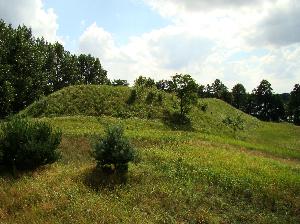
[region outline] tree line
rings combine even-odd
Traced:
[[[99,59],[86,54],[75,55],[64,49],[63,45],[57,42],[53,44],[46,41],[42,38],[35,38],[32,34],[31,29],[23,25],[15,28],[1,20],[0,21],[0,118],[18,112],[42,96],[52,93],[67,86],[82,84],[106,84],[116,86],[129,86],[127,80],[108,80],[107,73],[102,67]],[[300,125],[300,85],[296,84],[290,94],[274,94],[270,83],[266,80],[262,80],[258,87],[254,89],[251,93],[247,93],[245,88],[242,84],[238,84],[233,87],[231,91],[218,78],[210,85],[198,85],[192,77],[188,75],[176,75],[169,80],[161,80],[155,83],[155,80],[141,76],[136,80],[134,85],[141,85],[145,87],[153,87],[168,92],[175,92],[180,100],[180,114],[182,115],[188,112],[190,106],[195,100],[195,96],[208,98],[211,97],[223,100],[237,108],[264,121],[290,121]]]
[[[102,67],[98,58],[95,58],[90,55],[80,54],[79,56],[72,54],[64,49],[63,45],[57,42],[53,44],[49,43],[42,38],[35,38],[32,34],[31,29],[25,26],[13,27],[0,20],[0,97],[0,117],[4,117],[12,113],[18,112],[42,96],[47,95],[69,85],[84,84],[106,84],[111,83],[107,77],[107,73]]]
[[[223,82],[217,79],[211,84],[205,85],[207,86],[197,84],[193,78],[189,75],[176,74],[169,80],[161,80],[155,83],[155,80],[141,76],[134,82],[136,86],[141,85],[145,87],[155,87],[158,89],[168,92],[175,92],[180,100],[181,115],[185,114],[189,105],[194,102],[195,94],[201,98],[215,98],[220,99],[230,104],[236,108],[243,111],[264,121],[285,121],[292,122],[297,125],[300,125],[300,84],[295,84],[294,88],[290,93],[280,94],[276,94],[274,93],[270,83],[266,80],[262,80],[258,86],[249,93],[248,93],[243,85],[239,83],[234,86],[230,91]]]

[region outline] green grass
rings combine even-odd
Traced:
[[[163,110],[170,107],[173,96],[165,93],[156,89],[137,89],[138,96],[134,103],[128,103],[128,99],[130,98],[131,88],[127,87],[119,86],[118,87],[102,85],[79,85],[67,87],[39,100],[28,107],[20,113],[25,116],[38,117],[46,116],[46,117],[82,115],[91,116],[106,115],[125,118],[128,117],[153,118],[151,117],[157,118],[162,116]],[[146,102],[146,99],[149,92],[153,93],[154,97],[152,102]],[[161,94],[162,102],[158,102],[158,96]]]
[[[39,100],[20,112],[20,115],[32,117],[52,117],[75,116],[79,115],[86,116],[98,116],[103,115],[121,118],[161,119],[163,118],[164,110],[172,111],[179,110],[177,100],[174,95],[155,89],[137,89],[137,98],[135,102],[131,104],[127,103],[132,90],[130,87],[117,87],[101,85],[102,86],[92,85],[79,85],[65,88]],[[228,104],[220,100],[214,99],[202,99],[193,107],[189,116],[193,124],[193,128],[197,131],[212,134],[234,135],[233,131],[222,122],[227,116],[234,117],[240,115],[248,129],[257,127],[260,123],[258,120],[234,108]],[[154,93],[154,98],[152,102],[147,102],[147,97],[149,92]],[[205,112],[200,109],[199,105],[207,104],[209,108]],[[162,95],[162,101],[158,102],[159,95]]]
[[[0,178],[0,223],[25,223],[34,221],[38,223],[185,223],[299,223],[300,195],[300,171],[299,154],[299,128],[285,124],[261,123],[252,134],[246,130],[235,137],[205,133],[196,130],[192,132],[172,130],[158,120],[145,120],[136,118],[122,119],[110,117],[92,117],[78,116],[76,117],[38,118],[50,123],[54,126],[62,129],[64,136],[61,146],[62,158],[55,164],[47,166],[28,174],[22,174],[18,180],[4,174]],[[94,172],[95,162],[90,155],[90,144],[96,136],[103,134],[106,124],[119,123],[125,127],[125,133],[139,152],[140,160],[137,164],[130,164],[128,183],[124,185],[95,189],[90,178]],[[267,149],[277,145],[279,152]],[[288,132],[283,138],[280,131]],[[286,142],[291,143],[285,148]]]
[[[42,120],[63,131],[63,138],[60,148],[62,156],[58,162],[28,173],[21,173],[17,179],[6,173],[0,174],[0,223],[183,223],[300,223],[300,128],[286,123],[270,123],[262,122],[235,109],[222,101],[214,99],[201,99],[198,104],[208,104],[208,109],[204,112],[197,106],[193,107],[190,116],[192,127],[187,131],[182,127],[165,125],[161,118],[165,109],[174,110],[173,106],[174,96],[154,90],[140,90],[137,101],[130,105],[126,103],[131,91],[129,87],[89,86],[77,86],[66,88],[36,102],[22,112],[22,116],[30,116],[33,121]],[[124,128],[125,134],[136,148],[139,156],[139,161],[130,164],[128,180],[125,185],[106,186],[98,185],[101,175],[95,172],[96,163],[91,156],[91,144],[104,133],[104,128],[110,124],[121,124]],[[245,129],[236,133],[222,122],[228,116],[232,117],[241,116],[244,121]],[[147,104],[145,100],[149,91],[155,91],[155,94],[163,94],[163,102]]]

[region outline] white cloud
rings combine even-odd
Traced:
[[[101,57],[106,60],[110,60],[113,56],[114,57],[118,54],[118,50],[116,46],[115,45],[113,38],[111,34],[100,27],[98,27],[96,23],[93,23],[92,25],[88,27],[80,37],[79,41],[80,43],[80,50],[83,51],[83,50],[91,54],[101,56]]]
[[[0,0],[0,13],[1,19],[3,19],[6,23],[10,23],[14,26],[22,25],[23,24],[32,28],[33,34],[36,36],[43,37],[47,40],[51,42],[57,41],[61,41],[61,38],[58,37],[57,32],[58,28],[57,17],[53,9],[45,9],[42,3],[42,0]]]
[[[170,77],[176,73],[189,73],[201,84],[211,83],[217,78],[221,79],[230,88],[238,82],[243,83],[249,92],[258,85],[263,78],[270,81],[274,90],[278,92],[289,92],[295,83],[300,81],[300,67],[297,62],[300,58],[300,44],[297,44],[299,35],[296,33],[291,39],[289,35],[298,23],[295,5],[289,4],[294,0],[262,1],[228,1],[214,0],[208,1],[146,0],[155,10],[171,19],[171,25],[130,38],[127,44],[118,47],[111,34],[95,24],[88,27],[80,38],[79,48],[80,52],[92,54],[100,58],[103,65],[108,71],[111,78],[119,78],[126,79],[131,82],[139,75],[151,76],[157,80]],[[272,28],[273,20],[276,26],[281,22],[278,27]],[[286,26],[292,22],[293,26]]]

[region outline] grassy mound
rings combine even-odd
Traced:
[[[89,116],[98,116],[103,115],[115,117],[126,118],[135,117],[145,119],[161,119],[164,115],[164,111],[174,111],[178,109],[176,103],[177,99],[174,95],[163,92],[156,89],[136,89],[136,99],[132,99],[134,89],[127,87],[100,86],[92,85],[87,86],[83,85],[78,85],[65,88],[37,101],[21,112],[22,115],[32,117],[52,117],[80,115]],[[233,118],[240,116],[244,124],[247,129],[255,127],[260,123],[257,119],[245,114],[226,103],[220,100],[214,99],[200,99],[198,105],[194,106],[189,116],[191,118],[193,129],[206,133],[229,134],[233,132],[230,127],[227,127],[222,121],[227,117]],[[208,105],[205,110],[201,107]]]
[[[161,116],[164,109],[170,106],[170,98],[171,96],[154,89],[142,90],[137,91],[137,95],[136,99],[131,99],[132,89],[128,87],[117,87],[102,85],[78,85],[65,88],[39,100],[31,105],[20,113],[26,116],[35,117],[49,117],[81,115],[91,116],[108,115],[116,117],[124,117],[157,118]],[[152,91],[153,98],[151,101],[147,99],[148,93]],[[162,98],[160,103],[158,98]]]

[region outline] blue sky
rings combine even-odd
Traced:
[[[16,27],[21,24],[31,27],[34,35],[45,38],[51,42],[59,41],[64,44],[65,48],[75,54],[86,53],[99,58],[110,79],[126,79],[131,83],[140,75],[148,76],[157,80],[169,78],[176,73],[190,74],[200,84],[212,83],[216,78],[221,79],[230,89],[237,83],[244,84],[248,92],[252,91],[262,79],[267,79],[276,92],[290,92],[295,84],[300,82],[300,0],[254,0],[250,1],[230,0],[118,0],[0,0],[0,18]]]
[[[161,17],[160,14],[152,9],[143,2],[136,0],[84,0],[44,0],[45,8],[53,8],[58,17],[58,25],[59,23],[58,35],[66,37],[69,36],[72,40],[76,40],[82,33],[86,27],[95,22],[101,27],[112,34],[117,44],[122,45],[127,43],[129,37],[139,35],[146,32],[163,27],[169,24],[168,20]],[[72,43],[66,43],[66,47],[75,50],[73,46],[68,46]]]

